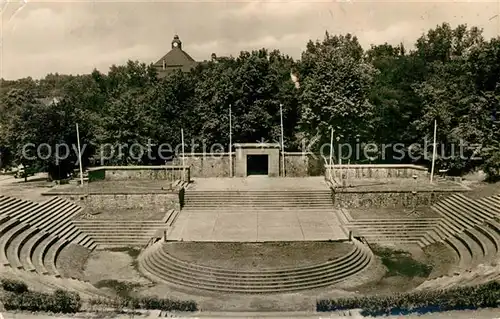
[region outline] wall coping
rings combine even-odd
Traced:
[[[212,157],[223,156],[227,156],[231,155],[233,156],[237,155],[237,152],[224,152],[216,153],[204,152],[206,153],[200,152],[190,152],[184,154],[184,157],[203,156],[207,157],[214,156]],[[312,155],[321,156],[321,154],[320,153],[306,152],[284,152],[285,156],[288,155],[293,155],[291,156],[298,155]],[[179,154],[179,158],[183,157],[182,153],[180,156]],[[266,148],[270,148],[268,147],[263,147]],[[259,148],[261,147],[256,147]]]
[[[168,166],[104,166],[94,167],[88,168],[88,171],[110,170],[157,170],[176,169],[189,169],[190,167],[186,165],[185,166],[179,165],[170,165]]]
[[[236,143],[232,145],[237,148],[253,148],[257,149],[272,148],[281,148],[281,145],[278,143]]]
[[[411,164],[348,164],[330,165],[328,164],[324,166],[326,169],[345,168],[380,168],[391,169],[403,168],[414,169],[418,170],[427,171],[427,167]]]

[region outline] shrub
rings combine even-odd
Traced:
[[[77,293],[67,292],[61,290],[57,290],[52,294],[28,291],[20,294],[10,292],[4,295],[4,297],[2,301],[6,310],[42,311],[46,312],[63,313],[73,313],[78,312],[81,308],[81,301],[80,297]]]
[[[107,306],[115,308],[143,309],[148,310],[177,311],[191,312],[199,310],[195,301],[182,301],[165,298],[161,298],[154,296],[148,296],[146,297],[130,297],[111,299],[93,299],[89,300],[89,305]]]
[[[28,286],[23,282],[19,280],[8,279],[2,278],[4,279],[1,279],[2,288],[6,291],[16,293],[18,294],[23,293],[28,291]]]
[[[380,257],[383,264],[388,270],[386,277],[394,276],[415,277],[426,277],[430,274],[432,270],[432,266],[430,266],[413,259],[410,253],[402,250],[394,250],[390,248],[373,245],[372,250],[374,254]]]
[[[349,298],[344,298],[333,300],[321,300],[317,301],[317,311],[321,312],[330,311],[354,309],[362,309],[362,314],[366,316],[371,316],[405,314],[413,312],[424,313],[429,312],[440,311],[474,309],[485,308],[490,307],[494,308],[500,305],[500,282],[491,282],[483,285],[472,287],[462,287],[445,290],[427,291],[422,291],[410,293],[385,296],[373,296]]]

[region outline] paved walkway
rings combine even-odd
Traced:
[[[331,208],[325,208],[267,209],[259,210],[258,205],[254,209],[247,207],[235,207],[233,211],[225,206],[223,210],[217,209],[191,209],[187,207],[180,214],[168,236],[168,240],[197,241],[245,242],[284,241],[311,241],[334,240],[345,240],[349,237],[341,225],[332,204]],[[313,192],[318,190],[327,191],[328,187],[323,177],[285,178],[272,178],[265,176],[253,176],[245,178],[196,178],[188,191],[219,191],[223,192],[227,190],[250,191],[309,191]]]
[[[243,190],[322,190],[326,190],[329,188],[322,176],[316,177],[288,177],[284,178],[280,177],[257,176],[259,175],[242,178],[193,178],[194,183],[189,186],[189,190],[204,191]]]
[[[265,211],[225,212],[204,211],[200,212],[187,210],[181,212],[171,231],[167,236],[169,240],[195,241],[248,242],[279,241],[311,241],[334,240],[346,240],[348,236],[342,226],[334,210],[330,210]]]

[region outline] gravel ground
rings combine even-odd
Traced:
[[[81,280],[84,279],[84,267],[87,260],[91,252],[90,250],[82,246],[74,244],[70,244],[62,250],[57,259],[57,267],[63,277],[67,277],[76,278]]]
[[[454,265],[458,265],[459,259],[455,252],[450,248],[444,244],[440,243],[436,243],[425,247],[424,251],[427,256],[428,263],[433,265],[433,269],[428,278],[434,278],[449,274],[452,270]]]
[[[52,182],[47,181],[47,177],[46,174],[37,174],[28,178],[28,182],[24,182],[24,179],[16,179],[11,176],[2,176],[2,179],[0,179],[0,194],[6,196],[10,196],[26,200],[32,200],[30,201],[40,202],[44,201],[48,199],[48,197],[40,195],[43,193],[51,189],[54,185]]]
[[[86,263],[84,273],[85,279],[94,284],[102,280],[111,280],[124,281],[142,284],[148,284],[150,281],[141,276],[139,272],[135,269],[133,264],[134,260],[130,255],[125,252],[117,252],[101,250],[98,250],[91,253]]]
[[[224,267],[233,269],[252,270],[266,268],[298,267],[322,263],[343,256],[353,249],[352,244],[333,242],[302,242],[280,243],[189,243],[172,243],[164,246],[170,254],[182,260],[204,265],[218,267]]]

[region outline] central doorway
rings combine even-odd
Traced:
[[[268,175],[268,155],[247,155],[247,176],[254,175]]]

